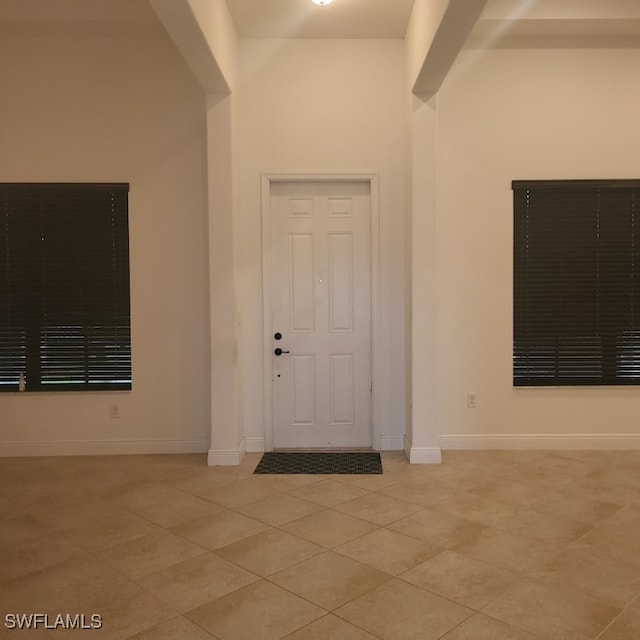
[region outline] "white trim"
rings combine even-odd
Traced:
[[[410,464],[441,464],[442,460],[442,456],[441,449],[436,447],[432,448],[411,447],[409,455],[409,460]]]
[[[246,451],[245,439],[243,439],[240,445],[237,449],[223,450],[218,450],[210,449],[208,453],[207,464],[209,466],[237,466],[241,463]]]
[[[377,174],[370,174],[368,178],[370,186],[370,201],[371,219],[370,224],[371,278],[371,369],[372,395],[371,399],[372,441],[374,449],[377,442],[382,443],[380,416],[387,415],[386,408],[382,405],[383,394],[377,391],[383,388],[380,373],[383,369],[382,355],[384,351],[382,341],[381,302],[380,290],[381,286],[380,259],[380,207],[379,178]]]
[[[209,440],[198,439],[194,440],[130,440],[60,441],[46,441],[28,442],[24,441],[4,442],[0,443],[0,457],[47,456],[98,455],[129,455],[162,454],[206,453],[209,447]]]
[[[264,173],[261,178],[261,210],[262,232],[262,266],[263,282],[262,286],[263,304],[263,365],[264,429],[265,451],[273,451],[272,389],[271,340],[270,330],[271,324],[271,284],[272,278],[270,254],[271,222],[271,185],[272,179]]]
[[[264,437],[245,437],[246,447],[246,453],[261,453],[265,451],[265,441]]]
[[[382,355],[383,351],[380,315],[380,227],[379,178],[377,173],[297,174],[281,174],[263,173],[261,180],[262,243],[263,287],[263,346],[264,406],[264,451],[273,451],[273,442],[271,360],[271,277],[270,248],[271,226],[271,184],[278,182],[363,182],[369,184],[371,225],[370,247],[371,251],[371,366],[372,396],[371,400],[372,424],[372,443],[374,451],[381,441],[379,416],[384,415],[382,393],[377,393],[377,389],[381,388],[379,380],[383,365]]]
[[[380,451],[403,451],[405,438],[403,435],[380,435]]]
[[[407,460],[410,460],[411,447],[411,443],[407,437],[406,433],[403,437],[403,449]]]
[[[640,450],[640,433],[636,434],[494,434],[468,435],[446,435],[440,436],[440,445],[443,450],[525,450],[529,449],[540,450]]]

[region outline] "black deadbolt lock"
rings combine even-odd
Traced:
[[[278,332],[274,334],[274,339],[277,340],[281,340],[282,338],[282,334],[279,332]]]

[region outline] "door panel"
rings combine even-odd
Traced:
[[[316,416],[316,392],[315,373],[316,365],[314,355],[308,354],[294,355],[291,356],[292,364],[292,374],[290,382],[291,390],[289,401],[293,404],[291,412],[293,418],[292,425],[314,425],[317,423]]]
[[[290,321],[290,330],[296,332],[313,332],[315,315],[314,284],[314,239],[312,234],[290,234],[289,239],[289,261],[290,267],[289,271],[290,307],[291,316]]]
[[[330,316],[330,331],[352,332],[354,328],[353,323],[353,296],[354,292],[353,271],[354,258],[353,253],[353,234],[329,234],[329,294]]]
[[[341,424],[350,425],[354,423],[356,418],[356,413],[355,408],[356,402],[354,380],[354,356],[351,354],[335,354],[330,356],[331,409],[331,425],[337,425]]]
[[[275,448],[308,447],[371,447],[371,330],[370,203],[369,182],[297,183],[271,183],[271,336],[281,332],[281,340],[272,340],[272,397],[274,444]],[[284,352],[280,355],[274,354],[277,347]]]

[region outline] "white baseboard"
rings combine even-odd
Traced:
[[[207,462],[208,466],[236,466],[240,464],[246,452],[246,443],[244,438],[238,448],[229,450],[218,450],[210,449],[208,453],[208,458]]]
[[[246,452],[251,453],[263,453],[265,450],[265,441],[264,437],[245,437],[246,447]]]
[[[482,434],[480,435],[446,435],[440,436],[440,447],[444,450],[525,450],[529,449],[540,450],[640,450],[640,434],[524,434],[520,435],[510,434]]]
[[[410,464],[441,464],[442,458],[441,449],[437,447],[430,448],[422,447],[413,447],[405,435],[404,437],[404,452]]]
[[[60,456],[127,455],[164,454],[206,453],[209,448],[209,440],[157,440],[113,441],[109,440],[99,441],[51,441],[29,442],[0,442],[0,457]]]
[[[380,435],[380,451],[402,451],[404,448],[404,441],[405,439],[403,435],[395,436],[397,435]]]
[[[409,459],[410,464],[441,464],[442,460],[441,449],[436,447],[430,448],[412,447],[410,452]]]

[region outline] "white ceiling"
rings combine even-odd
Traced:
[[[503,47],[640,46],[640,0],[488,0],[486,8],[471,34],[467,47]],[[226,0],[240,38],[404,38],[414,0],[335,0],[328,6],[318,7],[309,0]],[[77,35],[103,37],[163,35],[164,29],[146,0],[0,0],[0,37],[33,37],[44,36],[63,37]]]
[[[640,2],[636,0],[488,0],[486,7],[467,41],[467,47],[492,48],[526,48],[546,47],[550,48],[589,47],[640,47]]]
[[[471,35],[469,45],[484,47],[533,46],[634,46],[640,37],[640,0],[488,0],[486,8]],[[309,0],[226,0],[240,38],[404,38],[414,0],[333,0],[329,6],[318,7]]]
[[[239,36],[243,38],[404,38],[414,0],[335,0],[329,5],[322,7],[313,4],[311,0],[226,0]]]

